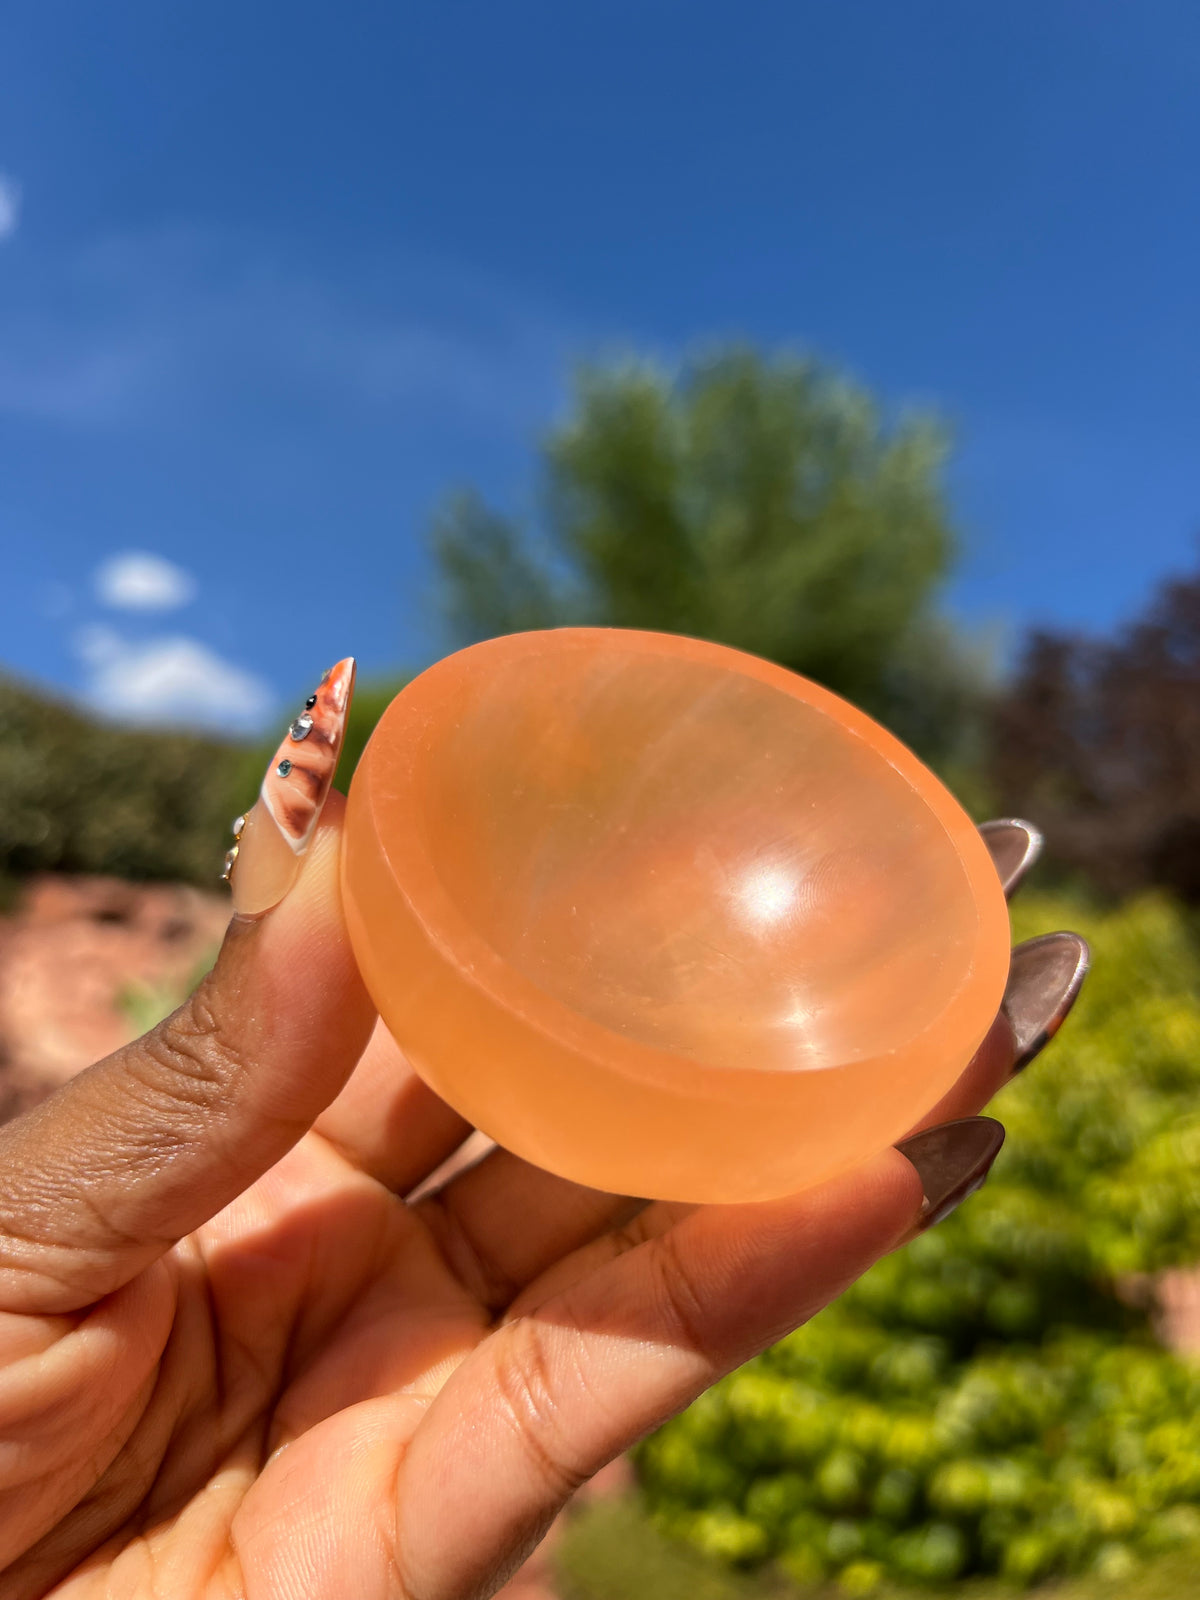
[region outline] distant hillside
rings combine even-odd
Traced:
[[[0,675],[0,874],[9,879],[44,870],[111,874],[130,879],[165,879],[213,886],[229,841],[229,821],[254,798],[264,758],[258,748],[182,733],[138,730],[106,724],[23,684]]]

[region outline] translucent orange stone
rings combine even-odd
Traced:
[[[565,629],[490,640],[438,662],[396,697],[369,743],[351,788],[343,858],[346,911],[357,960],[382,1017],[421,1077],[476,1126],[530,1161],[593,1187],[696,1202],[762,1199],[797,1190],[851,1166],[904,1134],[955,1080],[988,1029],[1001,999],[1008,967],[1009,926],[1000,882],[977,831],[952,796],[906,748],[857,709],[801,677],[728,648],[672,636],[601,629]]]

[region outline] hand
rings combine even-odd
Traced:
[[[972,1121],[885,1152],[850,1175],[789,1200],[745,1206],[648,1205],[577,1187],[497,1150],[415,1204],[404,1201],[471,1130],[413,1076],[375,1017],[349,954],[335,872],[343,804],[332,794],[293,888],[259,920],[234,919],[213,974],[167,1023],[78,1077],[0,1135],[0,1585],[7,1600],[46,1595],[271,1600],[456,1600],[493,1594],[582,1481],[722,1375],[812,1315],[876,1260],[979,1183],[999,1143],[993,1123]],[[927,1123],[972,1115],[1056,1026],[1077,992],[1087,954],[1074,935],[1053,935],[1019,951],[1004,1008],[972,1065]],[[1029,855],[1028,834],[1000,823],[988,835],[1000,868],[1014,878]]]

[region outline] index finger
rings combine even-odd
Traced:
[[[783,1201],[700,1208],[538,1301],[535,1307],[498,1327],[451,1376],[407,1447],[397,1484],[397,1556],[409,1593],[440,1597],[482,1592],[485,1575],[508,1568],[541,1533],[558,1507],[606,1462],[688,1403],[711,1383],[810,1317],[902,1239],[918,1218],[924,1195],[917,1171],[899,1152],[888,1149],[847,1175]]]

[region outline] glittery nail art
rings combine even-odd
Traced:
[[[287,842],[298,856],[306,848],[330,787],[340,751],[355,675],[355,658],[343,659],[323,676],[315,693],[306,700],[304,711],[294,719],[263,780],[259,797]]]
[[[337,765],[353,691],[355,672],[354,658],[348,656],[326,672],[293,721],[266,771],[257,804],[234,824],[235,844],[226,859],[225,875],[231,883],[235,911],[242,915],[257,915],[278,903],[294,882],[325,803]]]

